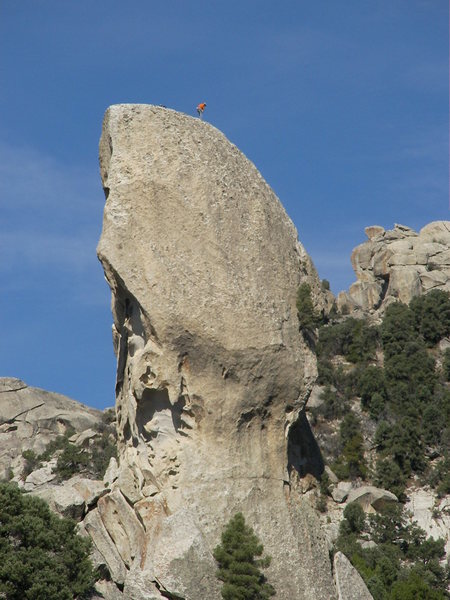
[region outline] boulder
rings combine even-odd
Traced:
[[[116,458],[111,457],[108,467],[105,472],[103,480],[105,486],[109,486],[117,479],[119,475],[119,471],[118,464]]]
[[[363,579],[347,558],[342,552],[337,552],[334,557],[334,576],[336,585],[338,592],[338,600],[373,600],[373,598],[366,586]]]
[[[94,546],[93,561],[95,567],[106,568],[110,576],[115,583],[123,586],[127,574],[127,570],[116,546],[105,527],[97,509],[94,509],[87,514],[80,526],[80,531],[88,535],[92,540]]]
[[[32,472],[27,476],[23,485],[23,490],[28,492],[33,490],[55,479],[57,475],[52,471],[56,465],[56,460],[52,460],[54,461],[50,461],[42,467],[37,469]]]
[[[365,228],[365,232],[369,240],[372,240],[382,235],[385,231],[385,230],[382,226],[372,225],[374,226],[369,226]]]
[[[95,586],[95,590],[98,594],[96,597],[94,596],[93,600],[103,600],[101,599],[110,600],[125,600],[124,596],[118,588],[113,582],[106,580],[101,580],[96,582]]]
[[[135,512],[129,505],[120,491],[115,491],[100,498],[97,506],[99,514],[105,527],[114,543],[123,561],[127,567],[131,567],[132,561],[143,553],[144,545],[144,529]]]
[[[297,479],[309,473],[319,476],[324,467],[303,412],[318,371],[308,335],[300,332],[295,299],[299,285],[308,282],[316,311],[326,311],[329,303],[316,272],[280,202],[253,165],[219,131],[207,123],[161,107],[120,104],[107,109],[100,144],[100,165],[106,197],[103,227],[98,253],[112,292],[114,343],[117,356],[116,400],[120,466],[115,490],[99,499],[98,511],[130,574],[138,572],[165,587],[164,594],[178,594],[187,600],[221,598],[211,551],[219,541],[225,523],[241,510],[273,559],[267,574],[280,598],[328,600],[335,595],[327,546],[316,515],[296,495]],[[137,583],[127,579],[127,590]]]
[[[393,493],[373,486],[364,485],[349,491],[347,498],[347,503],[358,502],[366,512],[374,512],[382,508],[384,504],[392,502],[398,502],[398,498]]]
[[[68,517],[77,520],[81,520],[85,512],[86,505],[83,497],[74,488],[69,485],[54,485],[52,486],[44,486],[35,490],[32,494],[38,496],[47,502],[50,508],[54,511],[65,517]]]
[[[340,503],[344,502],[348,496],[353,486],[352,482],[341,481],[332,489],[331,493],[332,497],[335,502]]]

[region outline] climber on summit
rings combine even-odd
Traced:
[[[206,103],[202,102],[204,103],[200,103],[197,107],[197,112],[200,118],[201,119],[202,119],[203,113],[206,106]]]

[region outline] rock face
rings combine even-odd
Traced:
[[[317,274],[282,206],[256,169],[221,133],[208,124],[167,109],[140,105],[118,105],[107,109],[100,145],[100,165],[106,197],[103,230],[98,251],[112,294],[117,372],[116,384],[120,466],[112,492],[99,500],[96,517],[116,544],[115,568],[123,580],[125,570],[124,594],[132,600],[151,588],[152,598],[167,597],[220,599],[220,589],[212,553],[225,523],[238,511],[242,511],[273,559],[267,575],[282,600],[330,599],[336,596],[326,544],[315,511],[296,491],[298,477],[323,468],[302,411],[316,377],[316,358],[299,330],[296,309],[296,290],[303,281],[310,284],[316,309],[326,308]]]
[[[22,458],[22,451],[27,450],[32,450],[37,454],[43,452],[47,444],[58,436],[63,434],[70,429],[81,432],[100,423],[102,415],[101,411],[90,408],[63,395],[31,387],[19,379],[6,377],[0,379],[0,479],[7,479],[19,469]],[[33,489],[35,483],[43,483],[46,476],[48,481],[53,478],[50,468],[47,472],[37,473],[30,483],[29,489]]]
[[[408,501],[405,505],[406,510],[410,511],[412,521],[414,521],[425,531],[427,535],[435,539],[442,538],[445,542],[445,550],[448,557],[450,554],[450,497],[448,495],[441,499],[437,498],[435,493],[429,489],[425,488],[423,489],[415,489],[408,491]]]
[[[450,221],[435,221],[423,227],[418,234],[408,226],[396,225],[393,230],[387,231],[377,225],[364,229],[369,240],[353,249],[351,260],[358,281],[351,285],[349,291],[340,293],[336,302],[341,310],[345,307],[351,311],[361,309],[366,312],[382,311],[390,303],[397,300],[408,304],[413,297],[437,288],[450,291]]]
[[[362,578],[358,572],[343,553],[337,552],[334,558],[334,574],[336,585],[338,592],[338,600],[373,600],[372,596],[368,590]]]

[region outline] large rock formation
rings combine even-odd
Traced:
[[[408,304],[413,297],[437,288],[450,291],[450,221],[435,221],[423,227],[418,234],[408,226],[396,225],[393,230],[387,231],[379,226],[372,226],[365,229],[368,240],[354,249],[351,258],[353,268],[358,281],[351,285],[348,292],[342,292],[338,297],[338,308],[368,312],[383,311],[388,304],[394,301],[400,301]]]
[[[116,387],[120,469],[111,493],[101,498],[84,523],[93,534],[94,542],[103,559],[128,599],[174,597],[192,600],[221,598],[212,551],[227,520],[241,510],[273,559],[267,574],[281,600],[332,599],[336,595],[327,548],[314,509],[297,491],[297,479],[308,472],[319,473],[323,465],[302,411],[316,377],[316,361],[307,339],[299,332],[295,294],[300,283],[309,282],[317,309],[325,308],[317,274],[282,206],[256,169],[220,132],[205,122],[162,108],[138,105],[118,105],[107,109],[100,145],[101,170],[106,197],[103,230],[98,250],[111,290],[117,369]]]

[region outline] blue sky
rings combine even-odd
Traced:
[[[104,199],[98,172],[98,142],[104,110],[111,104],[126,102],[160,104],[194,115],[197,103],[207,101],[205,119],[225,133],[256,165],[282,201],[322,278],[329,279],[334,293],[346,288],[355,280],[350,263],[351,249],[365,239],[364,227],[375,223],[391,229],[396,222],[418,229],[432,220],[449,219],[448,174],[448,5],[447,0],[282,0],[198,1],[107,0],[0,0],[0,245],[1,309],[0,375],[20,377],[30,385],[62,393],[100,409],[114,403],[115,360],[111,341],[110,294],[94,251],[100,234]]]

